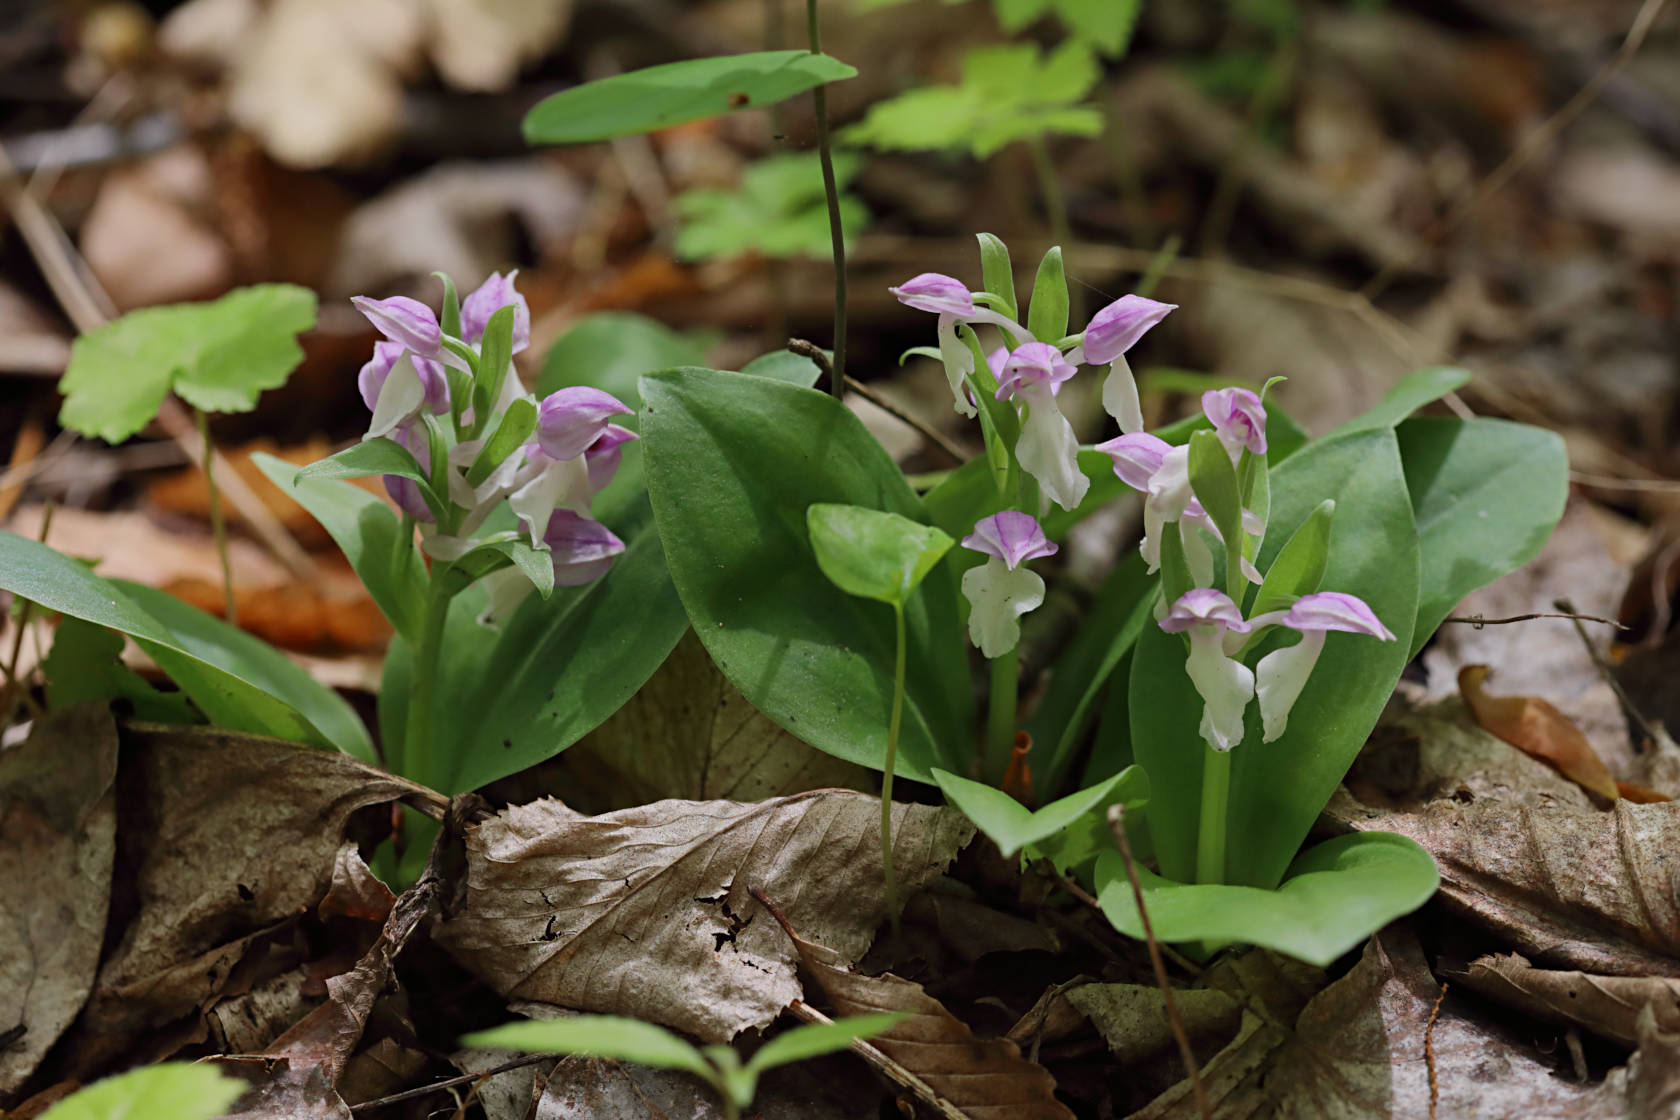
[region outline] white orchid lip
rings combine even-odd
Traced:
[[[1272,742],[1284,734],[1290,712],[1300,696],[1317,663],[1329,632],[1355,633],[1390,641],[1397,639],[1362,599],[1343,592],[1318,592],[1301,597],[1288,609],[1266,613],[1250,621],[1256,626],[1280,624],[1303,633],[1299,643],[1269,652],[1256,667],[1256,689],[1262,720],[1262,742]]]
[[[1189,590],[1174,603],[1159,624],[1164,632],[1186,634],[1191,645],[1185,669],[1204,704],[1198,732],[1209,746],[1218,751],[1228,751],[1243,740],[1244,734],[1244,713],[1255,691],[1255,674],[1239,661],[1225,652],[1224,640],[1227,633],[1244,633],[1250,628],[1236,603],[1222,591],[1205,587]]]
[[[1076,508],[1089,490],[1090,481],[1078,465],[1078,441],[1069,422],[1055,401],[1059,385],[1077,371],[1054,346],[1034,341],[1023,344],[1010,353],[1003,366],[1004,371],[996,396],[998,400],[1015,399],[1027,407],[1015,451],[1021,468],[1038,482],[1045,496],[1067,511]]]

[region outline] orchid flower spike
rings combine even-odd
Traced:
[[[988,555],[986,562],[965,572],[960,588],[970,604],[969,637],[989,660],[1002,656],[1020,644],[1019,618],[1042,603],[1046,586],[1040,576],[1023,566],[1027,560],[1054,554],[1058,546],[1049,542],[1036,518],[1018,511],[1006,511],[978,520],[972,533],[961,542],[965,548]]]
[[[1119,423],[1122,433],[1142,432],[1144,424],[1136,382],[1124,354],[1146,333],[1178,306],[1167,304],[1129,293],[1095,313],[1084,334],[1082,343],[1068,357],[1076,364],[1111,365],[1101,395],[1104,408]]]
[[[1076,373],[1076,367],[1067,361],[1054,345],[1032,341],[1013,350],[1005,361],[996,397],[1001,400],[1014,398],[1028,407],[1015,450],[1022,469],[1037,480],[1046,496],[1066,510],[1075,509],[1088,490],[1090,481],[1077,464],[1078,442],[1071,425],[1055,402],[1060,385]]]
[[[1204,412],[1213,425],[1217,436],[1235,465],[1244,449],[1255,455],[1265,455],[1268,447],[1266,437],[1266,412],[1257,394],[1245,388],[1235,387],[1218,390],[1209,390],[1203,393],[1202,404]]]
[[[610,423],[610,417],[633,411],[608,393],[583,385],[558,390],[544,399],[539,406],[536,440],[525,448],[526,466],[513,478],[509,506],[526,525],[534,547],[542,547],[541,533],[557,511],[564,509],[586,518],[595,492],[611,478],[621,451],[618,446],[635,435],[626,429]],[[601,443],[593,469],[588,451]],[[603,457],[612,458],[610,468]]]
[[[1196,526],[1209,531],[1217,538],[1218,532],[1191,489],[1188,472],[1188,446],[1171,446],[1158,437],[1144,432],[1127,433],[1098,445],[1096,449],[1109,455],[1113,461],[1116,475],[1127,485],[1147,495],[1144,510],[1144,535],[1141,550],[1151,574],[1159,568],[1161,535],[1165,526],[1187,518]],[[1187,561],[1191,562],[1192,576],[1199,585],[1212,581],[1212,561],[1206,545],[1191,534],[1184,534]],[[1205,579],[1199,561],[1204,553],[1207,557]]]
[[[380,438],[407,424],[425,410],[437,415],[449,413],[451,405],[447,376],[440,363],[418,356],[393,340],[375,343],[374,353],[358,374],[358,389],[372,416],[364,440]]]
[[[1017,323],[998,312],[974,304],[972,292],[960,281],[942,274],[924,273],[888,290],[904,305],[938,315],[938,345],[954,401],[954,409],[968,418],[977,415],[976,406],[965,391],[963,379],[974,371],[973,355],[958,338],[955,330],[958,323],[990,323],[1010,334],[1019,342],[1031,341],[1032,335]]]
[[[1279,623],[1302,633],[1300,643],[1269,652],[1256,666],[1257,692],[1263,724],[1263,742],[1273,742],[1285,732],[1288,716],[1312,672],[1330,630],[1362,634],[1388,641],[1397,640],[1363,600],[1342,592],[1318,592],[1301,597],[1290,608],[1258,616],[1250,622],[1255,627]]]
[[[1226,654],[1224,644],[1226,633],[1246,633],[1250,628],[1235,603],[1224,593],[1208,587],[1189,590],[1173,604],[1159,626],[1168,633],[1187,633],[1191,647],[1185,668],[1204,704],[1199,733],[1214,750],[1229,751],[1244,737],[1244,712],[1255,690],[1255,674],[1240,661]]]

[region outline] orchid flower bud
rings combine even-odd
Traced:
[[[1188,634],[1190,650],[1185,669],[1204,704],[1199,733],[1214,750],[1229,751],[1244,737],[1244,713],[1255,688],[1255,673],[1225,651],[1224,641],[1226,633],[1246,633],[1250,628],[1235,603],[1224,593],[1209,587],[1189,590],[1174,603],[1159,624],[1164,632]]]
[[[429,523],[436,521],[433,513],[422,497],[417,483],[411,479],[396,475],[384,475],[383,480],[386,491],[404,513],[418,522]],[[424,471],[427,467],[430,459],[430,442],[423,424],[411,422],[391,430],[386,437],[403,447],[413,455]]]
[[[1257,394],[1245,388],[1233,387],[1219,390],[1208,390],[1202,394],[1202,406],[1220,441],[1235,465],[1243,450],[1262,456],[1267,453],[1266,427],[1266,412]]]
[[[1081,345],[1070,357],[1078,363],[1109,364],[1111,369],[1104,381],[1102,396],[1104,410],[1117,420],[1123,434],[1141,432],[1144,426],[1136,382],[1124,354],[1146,333],[1177,306],[1130,294],[1120,298],[1097,312],[1084,333]]]
[[[1288,715],[1308,680],[1323,649],[1328,632],[1335,631],[1362,634],[1388,641],[1397,639],[1361,598],[1341,592],[1318,592],[1301,597],[1287,610],[1268,613],[1251,620],[1254,627],[1279,623],[1302,633],[1300,643],[1269,652],[1256,666],[1257,690],[1263,726],[1263,742],[1272,742],[1286,731]]]
[[[1058,547],[1049,541],[1035,518],[1019,511],[1004,511],[978,521],[972,534],[962,540],[963,547],[988,555],[987,562],[964,573],[961,590],[970,603],[969,632],[971,640],[989,660],[1005,655],[1020,643],[1019,617],[1041,605],[1045,588],[1042,578],[1022,565],[1028,560],[1054,554]]]
[[[541,539],[551,553],[556,585],[566,587],[582,585],[602,576],[610,569],[614,557],[624,551],[625,544],[604,525],[572,511],[561,509],[552,514]]]
[[[609,426],[609,418],[615,415],[632,413],[631,409],[605,391],[585,386],[573,386],[556,391],[545,398],[539,405],[537,432],[537,440],[546,455],[553,459],[573,459],[583,455]]]
[[[530,311],[525,297],[516,291],[514,287],[517,269],[504,276],[494,272],[476,289],[463,300],[461,307],[462,340],[473,345],[480,343],[491,316],[503,307],[511,305],[515,308],[512,331],[512,353],[517,354],[528,348],[530,339]]]

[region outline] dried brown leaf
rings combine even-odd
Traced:
[[[1478,725],[1533,757],[1545,760],[1584,788],[1613,802],[1619,797],[1615,779],[1582,732],[1552,704],[1540,697],[1494,697],[1482,687],[1489,671],[1486,665],[1467,665],[1458,672],[1459,689]]]
[[[0,1096],[18,1089],[82,1008],[92,988],[106,925],[115,846],[116,812],[113,788],[117,766],[117,736],[112,717],[102,704],[52,714],[36,723],[24,744],[0,753],[0,892],[0,978],[0,1024],[27,1028],[23,1037],[0,1049]]]
[[[1094,1024],[1121,1065],[1135,1065],[1149,1060],[1176,1046],[1162,991],[1157,986],[1112,983],[1083,985],[1067,990],[1067,1000]],[[1241,1023],[1242,1005],[1226,992],[1206,989],[1188,989],[1175,992],[1175,1003],[1193,1047],[1201,1054],[1210,1041],[1215,1051],[1236,1035]]]
[[[507,998],[647,1019],[714,1042],[725,1042],[745,1028],[765,1027],[799,994],[795,955],[772,924],[755,918],[749,886],[781,893],[791,914],[830,941],[848,962],[864,953],[885,915],[879,846],[879,802],[858,792],[827,790],[756,803],[663,801],[596,817],[584,816],[551,799],[512,807],[468,830],[465,894],[436,932],[438,940],[461,962]],[[945,808],[894,805],[894,864],[902,895],[927,886],[974,833],[967,821]]]
[[[350,917],[373,922],[385,922],[397,898],[388,886],[374,875],[360,856],[359,846],[353,842],[345,842],[335,855],[330,888],[316,909],[323,919],[338,916]]]
[[[1578,971],[1537,969],[1517,953],[1480,957],[1451,980],[1539,1018],[1582,1026],[1604,1037],[1631,1046],[1638,1042],[1640,1012],[1649,1006],[1656,1026],[1667,1033],[1680,1032],[1680,980],[1661,977],[1596,976]]]
[[[827,946],[803,939],[785,915],[774,914],[840,1017],[897,1011],[908,1016],[888,1030],[871,1036],[867,1044],[920,1081],[931,1093],[970,1120],[1073,1120],[1073,1113],[1054,1097],[1055,1081],[1047,1069],[1022,1057],[1016,1044],[1004,1038],[980,1039],[919,985],[890,974],[873,977],[852,971],[844,959]]]
[[[574,1055],[559,1063],[551,1075],[536,1105],[535,1120],[603,1120],[609,1116],[618,1120],[670,1120],[669,1114],[648,1099],[627,1067],[620,1062]],[[710,1089],[695,1083],[690,1087],[693,1097],[690,1110],[683,1115],[693,1120],[722,1115]]]
[[[1399,832],[1428,848],[1441,871],[1441,901],[1500,934],[1531,960],[1548,967],[1573,968],[1600,975],[1680,977],[1680,867],[1673,855],[1680,843],[1680,803],[1637,805],[1620,800],[1610,812],[1435,802],[1418,813],[1388,814],[1363,811],[1338,799],[1328,812],[1355,829]]]

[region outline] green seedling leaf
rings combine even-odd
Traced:
[[[902,607],[930,570],[954,544],[952,537],[939,530],[898,515],[851,505],[820,503],[811,505],[806,513],[811,546],[823,574],[846,593]]]
[[[78,337],[60,387],[66,398],[58,419],[64,427],[117,444],[129,438],[155,416],[166,395],[173,390],[190,404],[209,412],[238,412],[252,409],[261,391],[281,386],[304,355],[294,336],[315,326],[316,298],[312,290],[288,284],[266,284],[234,290],[216,301],[140,309]]]
[[[223,1114],[250,1086],[209,1066],[186,1062],[166,1062],[130,1071],[98,1082],[63,1099],[42,1114],[41,1120],[210,1120]]]
[[[888,1030],[908,1017],[908,1013],[894,1012],[847,1017],[827,1023],[806,1024],[777,1035],[758,1050],[746,1063],[745,1070],[756,1075],[770,1069],[845,1049],[855,1040],[868,1038]]]
[[[538,412],[536,404],[528,398],[522,397],[511,404],[493,435],[486,442],[466,475],[466,481],[471,486],[477,487],[487,479],[493,470],[525,443],[537,426]]]
[[[1117,793],[1124,799],[1140,792],[1147,796],[1147,779],[1140,768],[1130,767],[1124,771],[1087,789],[1066,796],[1035,811],[1027,809],[1006,792],[937,768],[931,774],[950,803],[964,813],[995,844],[1006,859],[1024,848],[1057,835],[1097,806],[1113,800]]]
[[[553,1020],[516,1022],[466,1035],[461,1040],[464,1046],[613,1058],[642,1065],[693,1073],[714,1084],[717,1074],[697,1048],[665,1029],[640,1020],[602,1015],[581,1015]]]
[[[590,82],[550,96],[532,108],[523,121],[525,142],[535,145],[568,144],[604,140],[647,132],[728,112],[774,104],[823,84],[856,76],[856,69],[830,56],[802,50],[780,50],[687,60],[633,71]]]
[[[474,432],[481,432],[488,422],[501,395],[503,384],[511,372],[513,322],[516,308],[510,305],[498,309],[487,322],[479,347],[479,361],[473,387],[473,397],[475,417]]]
[[[182,693],[160,691],[121,662],[123,638],[112,630],[72,617],[64,617],[55,628],[51,650],[40,666],[46,679],[46,702],[50,710],[61,711],[84,703],[121,701],[135,718],[159,723],[196,723],[202,720]]]
[[[670,573],[696,632],[719,667],[754,706],[802,740],[841,758],[878,768],[884,763],[895,641],[892,613],[844,592],[825,578],[808,541],[807,508],[816,503],[840,503],[887,511],[926,524],[928,514],[891,458],[849,410],[827,394],[738,373],[686,368],[648,375],[641,380],[642,433],[650,493]],[[954,581],[947,565],[937,565],[905,608],[910,667],[897,773],[925,781],[932,765],[951,767],[969,750],[973,700]]]
[[[1337,428],[1332,435],[1353,431],[1394,427],[1418,409],[1462,387],[1472,379],[1470,372],[1452,367],[1431,367],[1412,372],[1395,384],[1373,408]]]
[[[1286,608],[1301,596],[1315,592],[1322,587],[1330,552],[1330,537],[1336,501],[1326,498],[1295,532],[1273,560],[1249,612],[1251,616]]]
[[[1013,320],[1018,316],[1018,310],[1011,259],[1008,248],[1001,239],[989,233],[981,233],[977,236],[981,257],[984,290],[998,298],[996,309]]]
[[[1554,433],[1502,420],[1419,417],[1403,421],[1396,430],[1419,533],[1422,558],[1422,585],[1410,651],[1415,654],[1468,593],[1520,567],[1539,553],[1562,514],[1568,490],[1568,458],[1563,439]]]
[[[1279,888],[1269,890],[1246,886],[1184,884],[1165,879],[1142,867],[1137,868],[1145,905],[1155,937],[1170,942],[1245,943],[1264,947],[1325,968],[1386,924],[1418,908],[1434,894],[1440,880],[1430,853],[1410,839],[1390,833],[1367,832],[1334,838],[1306,851],[1290,865]],[[1098,856],[1095,879],[1098,898],[1105,915],[1120,932],[1139,939],[1145,936],[1122,857],[1116,850]]]
[[[335,541],[377,605],[399,634],[415,633],[427,576],[410,541],[401,540],[400,521],[389,505],[374,494],[345,482],[326,478],[300,478],[297,466],[260,452],[252,460],[272,482],[311,513]]]
[[[1276,885],[1374,725],[1406,662],[1417,605],[1418,540],[1393,431],[1382,427],[1318,440],[1289,458],[1272,473],[1272,524],[1258,567],[1266,571],[1283,545],[1326,499],[1335,499],[1335,538],[1321,588],[1360,596],[1399,639],[1391,643],[1351,634],[1331,634],[1281,738],[1261,745],[1257,705],[1250,704],[1248,737],[1232,751],[1227,874],[1229,883],[1269,888]],[[1203,703],[1185,675],[1186,648],[1179,637],[1145,624],[1132,660],[1129,710],[1132,751],[1153,782],[1149,820],[1163,876],[1183,883],[1193,880],[1203,758],[1198,728]],[[1249,656],[1250,662],[1284,637],[1276,634]],[[1165,572],[1173,534],[1165,534],[1162,551]]]
[[[687,260],[734,257],[751,251],[773,258],[809,257],[827,259],[833,247],[820,156],[812,151],[770,156],[746,167],[738,191],[696,188],[675,198],[674,209],[681,222],[673,245],[678,257]],[[843,193],[838,200],[842,226],[847,244],[868,225],[871,215],[861,201]],[[843,191],[863,165],[856,153],[837,153],[832,159],[838,189]]]
[[[1005,33],[1013,36],[1053,11],[1070,32],[1089,41],[1109,58],[1125,55],[1143,0],[994,0],[999,26]]]
[[[1080,104],[1100,78],[1100,69],[1090,46],[1072,38],[1045,57],[1034,43],[975,49],[965,57],[961,85],[923,87],[873,105],[864,120],[841,132],[844,141],[889,150],[961,150],[983,160],[1013,141],[1055,133],[1094,137],[1103,130],[1103,115],[1097,108]]]
[[[1039,341],[1053,345],[1067,334],[1070,301],[1064,269],[1061,248],[1053,245],[1046,253],[1037,272],[1029,311],[1028,328]]]
[[[1192,489],[1228,544],[1237,540],[1241,531],[1241,507],[1237,475],[1227,452],[1213,431],[1198,431],[1190,438],[1188,468]]]

